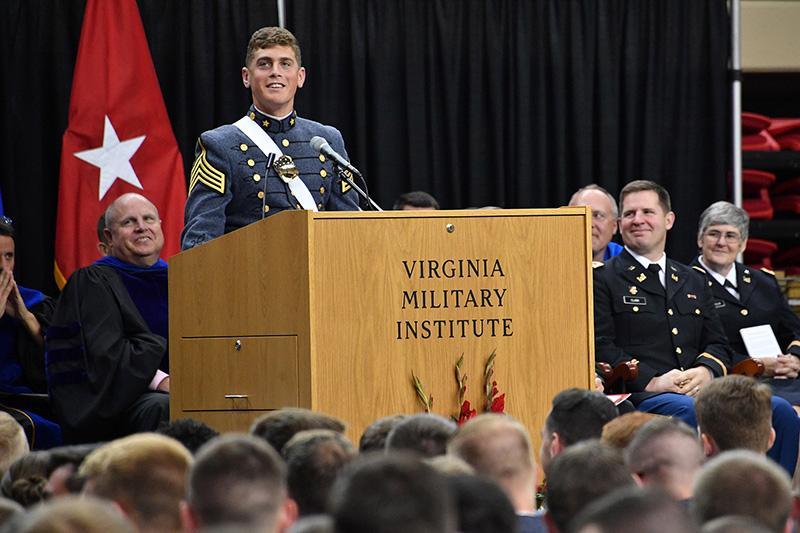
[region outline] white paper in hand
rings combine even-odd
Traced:
[[[770,324],[756,326],[739,329],[748,353],[749,357],[773,357],[783,354]]]

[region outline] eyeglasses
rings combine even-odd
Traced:
[[[604,212],[600,211],[594,211],[593,209],[592,213],[592,217],[594,221],[595,220],[599,222],[603,222],[611,217]]]
[[[704,233],[707,237],[714,241],[718,241],[722,239],[728,242],[739,242],[741,239],[741,235],[736,232],[723,232],[716,230],[709,230]]]

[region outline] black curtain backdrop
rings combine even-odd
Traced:
[[[419,188],[433,193],[445,209],[492,205],[507,207],[546,207],[563,205],[577,187],[596,181],[615,194],[628,180],[645,177],[662,183],[671,191],[678,222],[670,234],[668,254],[687,262],[694,252],[696,217],[710,202],[727,197],[729,102],[727,83],[728,25],[725,0],[321,0],[287,0],[287,27],[299,37],[308,74],[295,106],[300,114],[341,128],[353,163],[362,170],[378,203],[387,208],[400,193]],[[6,0],[0,3],[2,139],[0,185],[7,214],[15,219],[19,235],[17,277],[21,284],[56,292],[52,277],[54,231],[61,137],[66,127],[70,88],[85,2],[78,0]],[[247,39],[256,28],[277,23],[276,4],[271,0],[137,0],[165,101],[187,169],[191,166],[194,143],[199,132],[240,117],[250,102],[239,75]]]

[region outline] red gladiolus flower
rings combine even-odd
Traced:
[[[490,412],[497,413],[504,413],[505,403],[505,393],[493,399],[490,408]]]
[[[459,426],[465,423],[465,422],[474,417],[477,416],[477,411],[473,409],[470,409],[470,402],[466,399],[462,404],[457,422]]]

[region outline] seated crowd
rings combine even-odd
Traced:
[[[365,429],[357,445],[348,439],[346,421],[296,407],[274,410],[255,421],[248,434],[221,434],[193,419],[169,422],[167,265],[160,256],[164,241],[157,209],[145,196],[127,193],[114,200],[98,223],[100,260],[71,274],[57,302],[14,281],[14,229],[9,219],[0,220],[0,391],[5,399],[0,405],[0,522],[10,531],[84,531],[205,531],[468,532],[787,531],[800,516],[791,489],[800,447],[800,321],[788,306],[772,273],[743,266],[735,258],[746,247],[749,221],[746,212],[726,202],[713,203],[700,217],[697,240],[699,253],[688,267],[666,256],[664,243],[675,220],[668,191],[656,183],[637,179],[621,189],[619,202],[595,184],[576,191],[569,204],[592,207],[592,250],[594,265],[595,358],[612,366],[636,360],[638,375],[626,384],[630,396],[617,407],[603,392],[606,385],[598,373],[595,392],[569,388],[538,409],[547,415],[541,428],[527,428],[510,415],[482,414],[461,424],[433,414],[388,414]],[[741,328],[769,324],[783,353],[748,355]],[[439,209],[436,200],[419,190],[399,198],[396,209]],[[739,364],[755,360],[762,374],[754,379]],[[539,458],[534,457],[531,430],[541,430]]]

